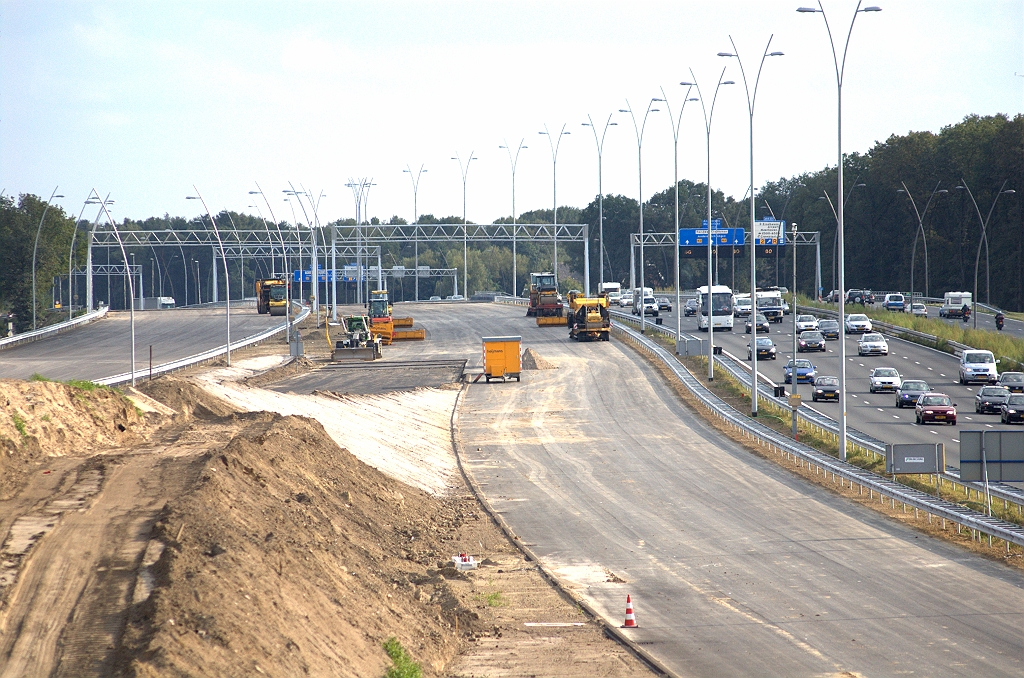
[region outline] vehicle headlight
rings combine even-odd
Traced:
[[[930,410],[924,410],[924,413],[927,414],[934,414],[934,411]]]
[[[1011,414],[1017,413],[1017,410],[1013,409],[1008,409],[1007,412]]]
[[[823,390],[819,389],[816,391],[818,394],[822,394],[823,392]]]

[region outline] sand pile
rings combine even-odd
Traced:
[[[536,370],[557,369],[557,366],[544,358],[531,348],[527,348],[522,355],[521,364],[523,370]]]
[[[150,382],[146,381],[139,384],[139,390],[154,399],[178,412],[186,421],[193,418],[212,419],[227,416],[240,411],[202,389],[191,381],[168,375]]]
[[[144,442],[152,428],[131,402],[116,390],[98,387],[78,387],[58,382],[38,381],[0,380],[0,499],[10,498],[21,486],[25,475],[37,463],[49,457],[85,457],[111,449]]]

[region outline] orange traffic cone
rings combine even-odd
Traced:
[[[636,621],[630,595],[627,595],[627,602],[625,620],[622,628],[638,628],[638,625]]]

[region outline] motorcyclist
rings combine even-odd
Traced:
[[[995,322],[996,326],[999,331],[1003,330],[1005,319],[1004,315],[1000,310],[995,316]]]
[[[961,309],[963,321],[968,322],[971,312],[969,304],[964,304]]]

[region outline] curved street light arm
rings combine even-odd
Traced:
[[[33,330],[36,330],[36,309],[37,305],[36,296],[36,260],[39,240],[42,227],[45,221],[45,217],[52,202],[55,197],[65,197],[63,196],[57,196],[58,185],[53,191],[45,207],[38,227],[33,251],[32,270],[32,300],[33,322]]]
[[[135,302],[134,283],[133,276],[129,273],[128,277],[129,291],[131,301],[130,306],[131,360],[131,384],[134,388],[136,384],[135,368],[136,364],[135,319],[134,313]],[[127,272],[128,263],[128,259],[126,251],[118,229],[115,222],[107,209],[108,199],[101,200],[95,188],[93,188],[92,193],[101,206],[102,212],[106,214],[108,221],[111,225],[115,233],[122,255]]]
[[[195,184],[193,187],[196,192],[196,197],[188,196],[187,199],[199,199],[211,220],[220,251],[223,263],[225,278],[225,286],[226,292],[225,296],[226,314],[226,363],[229,368],[231,364],[230,315],[230,279],[227,259],[226,254],[216,221]]]

